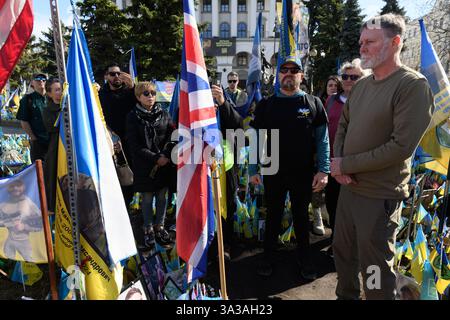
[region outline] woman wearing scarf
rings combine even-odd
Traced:
[[[172,241],[168,233],[164,228],[164,223],[166,212],[168,188],[173,179],[174,166],[170,160],[170,138],[175,127],[168,112],[162,109],[156,102],[156,85],[151,82],[139,82],[135,88],[135,94],[138,101],[135,107],[127,116],[126,129],[126,139],[130,149],[132,168],[134,175],[134,191],[142,193],[142,210],[144,217],[144,242],[146,247],[150,248],[154,246],[155,239],[162,246],[169,245]],[[156,218],[153,222],[153,201],[156,197]]]

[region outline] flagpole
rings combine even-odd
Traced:
[[[76,186],[77,182],[76,167],[72,137],[72,125],[70,109],[70,100],[68,94],[64,99],[62,110],[62,119],[64,126],[64,135],[66,144],[67,162],[68,191],[69,211],[72,222],[72,237],[74,256],[74,265],[78,268],[74,268],[73,274],[74,276],[81,266],[80,247],[80,237],[78,223],[77,200],[77,190]],[[64,50],[64,46],[62,37],[58,6],[58,0],[49,0],[52,18],[52,23],[55,46],[55,51],[57,59],[57,63],[58,73],[60,80],[66,83],[67,76],[65,64]],[[75,295],[77,300],[82,299],[82,296],[79,288],[75,288]],[[73,1],[71,2],[74,11]]]
[[[52,241],[51,230],[49,222],[49,217],[47,207],[46,193],[45,189],[43,171],[42,164],[42,160],[36,160],[36,172],[37,176],[41,209],[45,239],[49,268],[50,288],[51,292],[52,300],[58,300],[58,295],[56,283],[55,268],[54,254]]]
[[[441,221],[438,227],[439,228],[438,232],[441,233],[442,233],[445,222],[445,217],[448,216],[448,211],[449,193],[448,195],[450,180],[450,157],[449,159],[448,168],[445,185],[444,194],[444,204],[443,208],[444,208],[442,212]]]
[[[219,167],[215,160],[212,166],[211,165],[213,183],[214,199],[215,211],[216,213],[217,229],[218,253],[221,290],[222,294],[224,300],[228,300],[226,284],[225,262],[224,255],[223,234],[222,229],[221,210],[220,201],[221,195],[220,180]]]

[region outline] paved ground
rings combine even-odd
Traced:
[[[327,229],[326,235],[321,237],[311,234],[311,241],[313,245],[314,253],[314,261],[319,277],[315,281],[309,282],[301,278],[295,259],[294,250],[295,247],[291,246],[283,247],[277,252],[276,259],[276,263],[273,274],[270,278],[265,278],[261,277],[256,274],[256,267],[258,260],[262,254],[262,249],[254,246],[241,249],[242,253],[240,254],[230,262],[226,264],[227,282],[227,290],[230,299],[271,299],[294,300],[335,300],[336,276],[333,259],[325,253],[331,242],[329,238],[331,230]],[[207,282],[220,289],[218,264],[215,263],[208,268]]]

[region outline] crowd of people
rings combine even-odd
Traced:
[[[328,253],[334,257],[338,278],[336,293],[339,299],[360,299],[360,283],[357,275],[361,271],[364,280],[368,277],[367,268],[375,264],[381,271],[381,287],[370,288],[364,283],[365,296],[369,299],[395,299],[394,247],[402,200],[407,197],[412,155],[429,123],[434,109],[432,93],[425,77],[402,64],[400,60],[405,23],[402,17],[391,14],[374,17],[379,23],[379,29],[364,23],[360,38],[360,58],[343,64],[338,75],[331,75],[326,82],[325,94],[318,97],[301,90],[304,72],[301,61],[295,56],[287,56],[279,68],[279,89],[271,97],[262,100],[253,108],[251,125],[255,130],[277,129],[279,133],[279,171],[273,175],[264,175],[264,165],[252,164],[249,169],[252,185],[263,185],[267,214],[263,256],[256,270],[261,277],[270,277],[276,265],[273,255],[278,239],[287,192],[291,199],[293,220],[297,243],[296,257],[303,279],[312,280],[318,276],[310,246],[310,224],[308,208],[313,198],[320,198],[324,195],[332,233],[333,244]],[[105,122],[113,137],[115,153],[130,161],[134,177],[134,185],[121,187],[125,203],[130,204],[134,191],[142,194],[144,246],[150,248],[156,243],[167,246],[174,241],[165,228],[165,219],[169,194],[176,192],[176,167],[169,156],[176,141],[171,141],[171,135],[177,126],[167,111],[156,102],[156,88],[153,82],[140,82],[134,85],[129,75],[116,64],[110,64],[105,72],[105,83],[99,94]],[[54,124],[60,108],[61,84],[58,79],[48,79],[45,74],[37,73],[32,78],[33,93],[22,98],[17,116],[30,139],[32,160],[45,159],[49,211],[54,212],[58,131]],[[224,91],[220,85],[210,84],[222,130],[244,128],[243,119],[235,109],[247,103],[247,93],[238,88],[239,74],[232,72],[227,76],[228,86]],[[235,163],[226,168],[227,217],[223,225],[226,258],[230,258],[234,244],[233,237],[233,216],[236,210],[236,194],[238,190],[237,168]],[[313,232],[324,235],[324,230],[320,210],[314,210]],[[313,200],[313,208],[321,208],[320,200]],[[267,140],[273,139],[269,130]],[[155,201],[155,218],[152,210]]]

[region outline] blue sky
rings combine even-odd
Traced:
[[[50,25],[50,13],[49,0],[34,0],[34,7],[35,21],[33,34],[39,36],[41,32],[46,30]],[[418,18],[424,10],[424,4],[425,0],[399,0],[400,5],[406,9],[407,15],[411,18]],[[384,5],[383,0],[359,0],[360,6],[364,15],[368,18],[377,14]],[[66,24],[70,25],[72,24],[70,0],[58,0],[59,10],[61,20]]]
[[[46,31],[50,27],[51,23],[50,24],[51,14],[50,9],[49,0],[33,0],[34,10],[34,25],[33,34],[39,37],[42,31]],[[58,0],[58,5],[60,18],[65,24],[72,25],[72,20],[70,0]]]
[[[406,15],[413,19],[418,17],[424,14],[425,4],[426,0],[399,0],[399,5],[406,9]],[[385,4],[385,2],[381,0],[359,0],[359,3],[362,10],[362,13],[366,15],[366,19],[373,16],[377,14]]]

